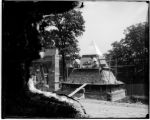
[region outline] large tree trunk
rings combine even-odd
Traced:
[[[63,12],[72,8],[73,6],[72,2],[68,2],[64,4],[56,2],[16,2],[3,2],[3,30],[2,55],[3,53],[2,60],[2,118],[10,118],[14,117],[17,118],[28,117],[26,118],[32,117],[37,118],[35,117],[64,118],[82,117],[86,115],[86,114],[80,103],[71,98],[65,96],[65,100],[72,101],[72,103],[65,101],[65,102],[60,99],[55,99],[55,97],[51,97],[44,94],[35,93],[30,90],[27,85],[29,78],[29,67],[32,60],[39,58],[38,52],[41,48],[40,43],[38,37],[38,33],[35,28],[34,23],[41,19],[43,14],[49,14],[53,12]],[[63,95],[57,95],[58,98],[62,98]]]
[[[35,110],[34,111],[38,112],[38,115],[36,116],[43,117],[51,117],[51,116],[59,118],[84,118],[88,117],[84,109],[80,103],[74,99],[70,97],[64,95],[60,95],[50,92],[43,91],[36,89],[34,85],[33,78],[30,78],[28,84],[29,89],[30,91],[28,96],[30,96],[29,98],[32,104],[33,104],[37,105]]]

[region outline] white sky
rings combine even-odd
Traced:
[[[106,53],[108,51],[107,50],[111,49],[111,43],[115,41],[120,41],[122,37],[123,38],[124,38],[123,31],[129,26],[137,23],[146,21],[148,9],[148,4],[145,2],[103,2],[97,1],[95,2],[88,1],[84,2],[84,7],[80,10],[83,12],[82,14],[84,18],[85,22],[85,31],[82,36],[82,37],[79,38],[79,45],[81,50],[80,53],[81,55],[86,51],[87,47],[91,44],[92,40],[94,40],[102,53]]]

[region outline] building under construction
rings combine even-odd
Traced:
[[[125,97],[126,96],[123,82],[117,80],[112,71],[112,70],[109,65],[104,58],[95,43],[93,42],[89,47],[86,52],[82,57],[78,66],[78,68],[73,68],[71,72],[68,76],[66,81],[61,81],[59,80],[60,76],[59,67],[59,57],[58,52],[56,49],[48,50],[45,51],[43,58],[36,60],[33,61],[33,74],[36,78],[35,84],[39,89],[68,95],[74,97],[78,96],[82,89],[85,96],[85,98],[91,98],[105,100],[114,101],[119,100]]]
[[[80,67],[78,68],[74,68],[67,78],[67,81],[63,82],[62,83],[62,91],[73,91],[83,85],[85,86],[83,86],[85,89],[85,97],[88,98],[94,98],[104,100],[114,101],[119,100],[125,97],[126,95],[126,93],[124,87],[124,83],[120,81],[117,80],[113,73],[111,68],[110,67],[107,63],[105,58],[103,57],[101,52],[99,50],[94,41],[93,42],[89,47],[82,57],[80,63]]]

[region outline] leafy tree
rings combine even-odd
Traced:
[[[118,59],[118,62],[121,64],[139,64],[139,61],[144,61],[147,57],[148,59],[148,25],[145,21],[144,23],[140,23],[135,25],[133,25],[129,27],[124,31],[125,37],[126,38],[122,39],[118,42],[116,41],[111,44],[113,48],[111,49],[113,50],[109,50],[108,53],[105,54],[106,58],[112,57],[110,58],[114,59]]]
[[[63,14],[52,14],[44,17],[42,21],[40,23],[40,28],[39,30],[42,38],[41,43],[42,44],[44,48],[50,48],[55,47],[59,49],[59,54],[62,55],[63,67],[63,77],[65,73],[64,74],[66,63],[66,56],[70,56],[71,59],[74,59],[79,56],[78,55],[79,50],[78,46],[78,42],[77,37],[79,37],[84,31],[84,22],[83,17],[80,11],[74,10],[72,10],[68,12],[64,12]]]
[[[106,58],[107,59],[111,58],[112,60],[117,59],[117,63],[120,65],[134,65],[136,69],[134,75],[137,76],[142,76],[141,78],[139,77],[135,77],[141,81],[144,77],[144,79],[147,77],[148,73],[148,53],[149,49],[148,46],[149,42],[148,35],[149,34],[148,31],[149,31],[148,24],[147,22],[143,22],[145,23],[141,23],[134,25],[133,25],[129,27],[124,31],[125,36],[126,37],[120,40],[121,41],[116,41],[111,44],[113,48],[111,49],[113,50],[109,50],[108,53],[105,54]],[[130,73],[128,69],[128,77],[129,75],[133,76],[133,73]],[[115,65],[115,63],[113,60],[112,65]]]

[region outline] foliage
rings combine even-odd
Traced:
[[[125,38],[120,40],[119,42],[117,41],[116,41],[111,44],[113,48],[114,49],[107,51],[109,52],[105,54],[106,58],[117,59],[119,65],[120,64],[127,65],[132,64],[137,65],[143,62],[147,59],[148,59],[148,23],[144,22],[145,23],[141,23],[134,25],[133,25],[129,27],[124,31],[125,37]]]
[[[125,37],[119,41],[116,41],[112,43],[112,50],[109,50],[105,55],[108,60],[111,58],[111,64],[112,66],[116,65],[116,60],[119,67],[119,65],[124,65],[121,67],[117,68],[118,72],[119,72],[117,76],[119,79],[127,83],[147,83],[148,73],[148,55],[149,47],[148,49],[149,41],[148,35],[149,33],[148,23],[144,22],[145,23],[140,23],[129,27],[124,31]]]
[[[44,48],[45,49],[50,48],[54,48],[52,47],[58,48],[60,56],[61,54],[62,56],[62,69],[63,79],[65,79],[66,63],[66,58],[72,60],[76,58],[78,58],[79,54],[78,42],[77,37],[79,37],[84,31],[84,22],[83,17],[80,11],[74,10],[70,10],[72,11],[61,13],[63,14],[53,14],[45,16],[39,24],[39,31],[41,35],[41,43]]]
[[[43,37],[42,42],[42,44],[44,48],[48,48],[55,47],[59,49],[59,52],[61,55],[70,56],[72,57],[77,55],[79,51],[78,44],[77,36],[78,38],[84,31],[84,21],[80,11],[74,10],[72,10],[68,12],[64,12],[63,14],[52,14],[44,17],[42,21],[40,23],[40,29],[41,37]]]

